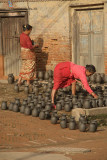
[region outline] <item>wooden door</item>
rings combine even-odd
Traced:
[[[104,72],[104,53],[103,46],[104,48],[103,37],[103,10],[101,9],[97,9],[99,10],[80,10],[76,11],[77,19],[77,54],[76,58],[77,56],[76,62],[77,64],[85,66],[87,64],[92,64],[96,66],[97,72]]]
[[[3,17],[2,19],[1,17],[2,34],[2,53],[4,56],[4,74],[6,77],[9,73],[13,73],[16,76],[18,76],[20,68],[20,34],[22,31],[22,25],[25,24],[25,17]]]

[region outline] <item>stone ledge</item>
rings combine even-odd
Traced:
[[[92,115],[98,115],[103,114],[107,114],[107,107],[100,107],[96,108],[88,109],[83,109],[85,113],[87,116]]]
[[[107,114],[107,107],[97,107],[99,108],[86,109],[80,108],[72,109],[72,111],[70,112],[65,112],[64,110],[58,111],[58,113],[59,115],[64,113],[65,114],[68,116],[72,115],[73,116],[74,116],[76,121],[79,121],[80,114],[86,115],[87,116],[96,115]]]

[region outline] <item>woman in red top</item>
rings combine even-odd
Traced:
[[[76,91],[76,81],[77,81],[82,84],[82,87],[86,89],[94,98],[98,98],[96,94],[92,91],[88,84],[86,76],[90,76],[96,72],[96,70],[94,66],[92,65],[86,65],[86,67],[75,64],[71,62],[64,62],[57,64],[54,71],[54,85],[52,91],[51,98],[52,96],[52,102],[54,105],[54,99],[56,91],[60,88],[63,88],[71,85],[72,83],[72,94],[75,95]],[[77,80],[79,79],[80,81]]]
[[[21,53],[22,65],[21,70],[19,76],[18,84],[20,84],[22,79],[27,80],[27,84],[29,85],[30,84],[30,80],[33,80],[34,79],[36,75],[35,70],[35,66],[36,56],[34,51],[35,47],[39,47],[36,45],[33,46],[32,43],[31,38],[30,40],[29,34],[30,34],[32,30],[32,26],[28,24],[27,25],[23,25],[23,32],[20,36]]]

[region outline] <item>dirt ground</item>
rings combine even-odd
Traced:
[[[59,124],[55,125],[51,125],[50,120],[41,120],[37,118],[30,116],[25,116],[25,115],[20,113],[20,112],[16,113],[11,111],[6,110],[6,111],[0,109],[0,152],[9,152],[13,151],[18,152],[18,151],[25,152],[39,152],[39,149],[44,147],[61,147],[82,148],[91,149],[91,151],[92,152],[71,154],[66,152],[64,154],[67,156],[72,158],[72,160],[107,160],[107,127],[103,126],[98,128],[97,132],[93,133],[87,132],[82,133],[77,129],[73,131],[69,130],[68,128],[64,129],[61,129]],[[2,84],[0,82],[0,105],[3,99],[9,102],[14,100],[14,98],[20,98],[21,101],[25,98],[27,97],[23,91],[23,87],[21,88],[19,93],[15,93],[14,89],[14,85]]]

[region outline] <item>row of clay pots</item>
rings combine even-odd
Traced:
[[[38,79],[39,80],[44,80],[48,81],[49,79],[52,80],[53,78],[53,71],[51,70],[47,70],[49,71],[38,71],[36,76]],[[11,73],[12,74],[8,74],[8,82],[9,84],[13,84],[15,79],[13,74]]]
[[[85,117],[82,115],[80,117],[78,125],[76,124],[75,117],[73,117],[71,116],[69,120],[69,122],[67,122],[67,119],[65,115],[64,114],[61,118],[60,123],[61,128],[63,129],[68,127],[70,130],[75,130],[77,127],[81,132],[85,132],[87,129],[88,126],[90,128],[88,130],[91,132],[95,132],[97,129],[97,121],[93,121],[88,124]]]
[[[96,74],[91,75],[93,76],[87,77],[88,82],[90,82],[94,84],[96,83],[100,84],[103,83],[107,83],[107,75],[106,75],[103,73],[94,73]]]
[[[67,128],[67,127],[71,130],[75,130],[77,127],[77,125],[74,117],[71,116],[69,120],[67,118],[65,114],[64,114],[59,118],[58,113],[57,115],[57,110],[52,111],[52,107],[50,110],[46,109],[41,109],[39,106],[37,107],[26,106],[25,101],[23,101],[23,105],[21,105],[19,99],[15,99],[15,103],[11,102],[9,106],[10,107],[7,107],[7,103],[6,101],[2,102],[1,109],[5,110],[8,109],[11,111],[18,112],[22,113],[26,115],[32,115],[34,117],[39,117],[40,120],[50,119],[51,123],[53,124],[57,124],[58,122],[58,120],[60,120],[60,125],[62,129]],[[81,115],[79,120],[79,124],[78,127],[81,132],[85,132],[86,130],[86,128],[87,124],[86,119],[84,115]],[[97,123],[94,121],[92,121],[89,126],[89,131],[91,132],[95,132],[97,129]]]

